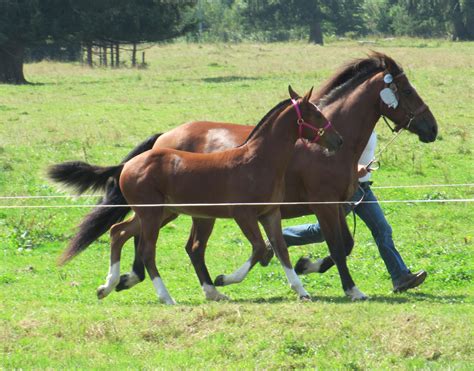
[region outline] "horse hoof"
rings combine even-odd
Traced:
[[[170,298],[160,298],[159,300],[162,304],[169,305],[176,305],[176,303],[174,299]]]
[[[306,273],[305,272],[308,266],[311,262],[311,260],[310,259],[305,257],[301,257],[296,264],[294,268],[295,271],[297,275],[301,275]]]
[[[218,275],[220,276],[217,276],[214,282],[214,286],[224,286],[224,277],[226,276],[222,275]]]
[[[97,296],[99,300],[101,300],[105,298],[108,294],[106,291],[106,287],[104,286],[100,286],[97,290]]]
[[[124,290],[129,289],[129,287],[127,285],[128,280],[130,275],[128,273],[126,274],[121,275],[119,283],[114,290],[118,292]]]
[[[216,294],[211,296],[206,296],[206,300],[211,301],[226,301],[230,300],[230,298],[223,294],[219,293]]]
[[[311,302],[312,300],[310,296],[308,295],[304,295],[299,297],[300,301],[305,302]]]
[[[274,255],[274,253],[272,249],[268,249],[264,257],[259,261],[260,265],[264,267],[268,266],[268,265],[272,259]]]
[[[350,289],[345,291],[345,293],[353,302],[356,301],[364,301],[368,299],[368,296],[363,293],[355,286],[354,287]]]

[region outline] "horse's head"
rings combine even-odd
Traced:
[[[296,112],[299,135],[301,139],[306,139],[323,147],[327,148],[327,150],[331,152],[336,151],[340,148],[343,142],[342,138],[339,133],[335,130],[331,123],[323,114],[316,105],[310,102],[310,98],[312,93],[313,87],[302,99],[289,85],[289,92],[293,106]]]
[[[383,87],[380,93],[381,103],[381,114],[392,120],[396,125],[394,130],[398,131],[402,129],[406,129],[418,135],[420,141],[427,143],[432,142],[437,138],[438,128],[436,120],[428,107],[411,84],[403,71],[395,64],[386,64],[386,70],[377,76],[382,80]]]

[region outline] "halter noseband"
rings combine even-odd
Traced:
[[[398,132],[403,129],[407,129],[410,127],[411,123],[415,118],[418,115],[429,109],[429,107],[424,103],[419,107],[415,111],[407,110],[403,104],[400,104],[400,107],[405,113],[406,120],[405,123],[399,124],[397,122],[394,129],[388,122],[385,116],[381,115],[385,122],[392,132]],[[394,81],[405,75],[406,73],[402,72],[397,75],[389,82],[384,81],[388,88],[392,90],[395,95],[398,90],[398,88]],[[390,75],[388,71],[384,76]],[[400,100],[397,96],[397,100],[400,101]]]
[[[298,104],[296,100],[292,99],[291,100],[292,104],[297,114],[297,120],[299,139],[303,139],[303,127],[306,127],[310,129],[315,132],[315,136],[311,142],[311,143],[315,143],[325,134],[326,130],[332,126],[331,122],[327,121],[326,125],[324,127],[320,128],[316,128],[313,126],[305,122],[302,116],[301,111]],[[306,145],[305,141],[302,142]]]

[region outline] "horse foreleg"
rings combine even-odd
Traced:
[[[281,216],[279,208],[276,209],[260,219],[262,224],[274,250],[275,254],[278,258],[285,272],[286,276],[291,288],[299,295],[300,299],[310,300],[310,296],[304,288],[300,280],[292,266],[288,252],[288,249],[282,233],[281,220]]]
[[[345,219],[345,214],[341,207],[331,205],[320,205],[316,211],[318,218],[330,252],[331,259],[338,269],[343,289],[346,295],[353,300],[364,300],[368,297],[360,291],[355,285],[348,268],[346,256],[352,250],[353,241]],[[320,263],[320,271],[327,270],[331,265],[326,257]]]
[[[139,237],[140,231],[138,219],[134,231],[134,248],[135,252],[134,259],[131,271],[120,276],[120,281],[114,290],[119,291],[129,289],[143,281],[145,277],[145,267],[142,259],[138,252]],[[167,217],[162,223],[161,228],[173,220],[177,218],[178,214],[172,214]]]
[[[217,286],[223,286],[236,283],[243,281],[249,272],[255,265],[258,262],[263,260],[267,252],[266,246],[258,225],[258,220],[255,214],[246,212],[235,216],[235,220],[243,233],[252,245],[252,253],[249,259],[239,268],[231,274],[227,275],[220,275],[216,277],[214,284]]]
[[[335,265],[335,264],[330,255],[312,262],[309,258],[303,257],[300,258],[295,266],[295,271],[299,274],[320,273],[324,273],[328,270]],[[354,241],[347,224],[345,217],[346,212],[344,208],[340,207],[339,212],[339,221],[341,228],[341,234],[343,242],[344,249],[347,257],[350,254],[354,245]],[[315,212],[318,218],[328,218],[324,212],[324,210],[320,211],[319,207],[315,206]]]
[[[212,232],[215,223],[215,219],[205,219],[193,218],[193,224],[188,241],[186,245],[186,250],[190,258],[204,293],[207,300],[217,301],[224,300],[228,300],[228,297],[218,291],[214,285],[208,271],[205,261],[205,251],[207,246],[207,242]]]
[[[122,249],[127,240],[139,232],[139,222],[134,216],[126,221],[113,225],[110,230],[111,242],[111,251],[109,272],[105,284],[98,287],[97,292],[98,299],[103,299],[113,291],[119,283],[121,279],[120,274],[120,261]]]

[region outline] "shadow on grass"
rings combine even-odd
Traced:
[[[462,303],[466,301],[467,297],[466,295],[436,295],[421,293],[403,293],[405,294],[382,295],[377,295],[369,296],[368,302],[372,302],[390,304],[398,304],[423,302],[434,303]],[[285,296],[277,296],[270,298],[262,298],[232,299],[227,303],[256,303],[266,303],[270,304],[275,303],[291,303],[297,301],[296,297],[292,299]],[[317,304],[317,302],[343,304],[357,304],[346,297],[342,295],[340,296],[312,296],[312,303]]]

